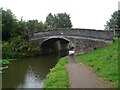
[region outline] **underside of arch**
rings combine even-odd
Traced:
[[[53,41],[59,40],[63,40],[69,43],[70,43],[72,42],[68,39],[63,37],[57,36],[54,36],[50,37],[44,40],[40,45],[40,46],[47,42],[48,41],[50,41],[55,40]]]
[[[71,44],[70,40],[62,37],[63,38],[59,37],[50,37],[52,38],[48,38],[43,41],[40,45],[40,47],[42,51],[42,52],[49,53],[56,51],[58,51],[69,50],[70,48],[70,44],[71,46],[70,42]]]

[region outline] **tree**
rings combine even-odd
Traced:
[[[48,28],[47,24],[42,22],[43,21],[41,21],[37,23],[37,28],[36,26],[37,30],[36,33],[44,30]]]
[[[119,30],[120,28],[120,10],[118,10],[118,18],[117,23]]]
[[[53,28],[54,26],[54,17],[50,12],[49,14],[46,18],[46,23],[47,23],[49,28]]]
[[[49,28],[71,28],[72,26],[71,20],[70,19],[70,15],[65,13],[60,13],[52,15],[50,12],[46,18],[46,23],[47,23]]]
[[[24,21],[23,21],[22,17],[21,20],[17,22],[16,30],[13,32],[14,36],[15,37],[20,36],[25,39],[27,39],[28,35],[27,23]]]
[[[44,24],[41,20],[40,22],[37,20],[30,20],[26,22],[27,24],[27,28],[30,35],[34,35],[32,34],[37,33],[44,30],[48,28],[48,27],[45,22]]]
[[[4,11],[1,7],[0,10],[1,12],[2,10],[2,14],[0,11],[0,16],[1,14],[2,16],[2,24],[1,21],[1,17],[0,20],[0,26],[2,26],[2,39],[3,41],[1,46],[2,48],[2,58],[21,58],[27,56],[31,55],[30,54],[30,52],[34,51],[35,52],[39,52],[39,49],[38,48],[34,48],[29,42],[27,36],[28,38],[28,28],[33,30],[33,33],[35,30],[35,33],[38,29],[38,28],[40,29],[41,27],[38,27],[37,29],[37,27],[39,24],[39,22],[36,20],[29,20],[28,22],[24,21],[23,21],[22,17],[21,20],[17,20],[13,13],[12,13],[10,9],[5,10]],[[40,23],[40,26],[41,25],[44,23]],[[0,29],[1,31],[1,27]],[[46,25],[45,26],[46,28]]]
[[[12,37],[13,33],[13,32],[16,28],[17,19],[16,18],[13,13],[12,13],[10,9],[7,9],[6,11],[2,9],[2,39],[4,40],[8,40]]]
[[[112,14],[110,20],[109,18],[109,22],[108,20],[105,26],[106,30],[107,28],[110,29],[120,28],[120,10],[119,10],[117,11],[116,11]]]
[[[27,26],[29,34],[33,35],[37,28],[36,28],[38,21],[39,20],[30,20],[28,21],[27,22]]]

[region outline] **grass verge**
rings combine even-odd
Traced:
[[[86,64],[94,68],[96,72],[97,75],[106,79],[107,80],[111,81],[114,87],[118,87],[118,43],[119,39],[115,39],[113,44],[110,45],[106,47],[99,49],[98,50],[89,52],[85,54],[79,55],[76,56],[77,60],[80,61],[81,61]]]
[[[53,69],[52,68],[50,72],[47,76],[44,82],[44,88],[68,88],[69,86],[69,80],[67,71],[65,67],[65,64],[69,62],[68,61],[67,57],[64,57],[63,59],[62,57]]]

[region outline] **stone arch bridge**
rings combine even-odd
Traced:
[[[92,50],[100,48],[112,43],[113,41],[114,36],[114,32],[112,31],[99,30],[91,29],[82,29],[66,28],[59,28],[55,29],[48,29],[48,30],[37,33],[36,32],[33,36],[29,36],[29,40],[33,45],[34,47],[38,47],[45,52],[49,52],[48,53],[52,52],[52,49],[56,48],[59,50],[72,49],[70,48],[74,47],[75,52],[82,53]],[[56,46],[57,44],[57,47]]]

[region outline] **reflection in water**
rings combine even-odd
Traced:
[[[18,60],[12,61],[12,63],[7,66],[10,67],[6,69],[3,71],[2,78],[2,87],[5,88],[42,88],[43,86],[43,82],[46,76],[50,70],[52,68],[53,68],[58,61],[60,57],[60,54],[56,55],[53,55],[43,56],[31,58],[29,58],[22,60]]]
[[[19,85],[17,88],[42,88],[43,84],[43,81],[37,73],[35,73],[31,66],[29,66],[27,71],[26,72],[24,80],[24,83]]]

